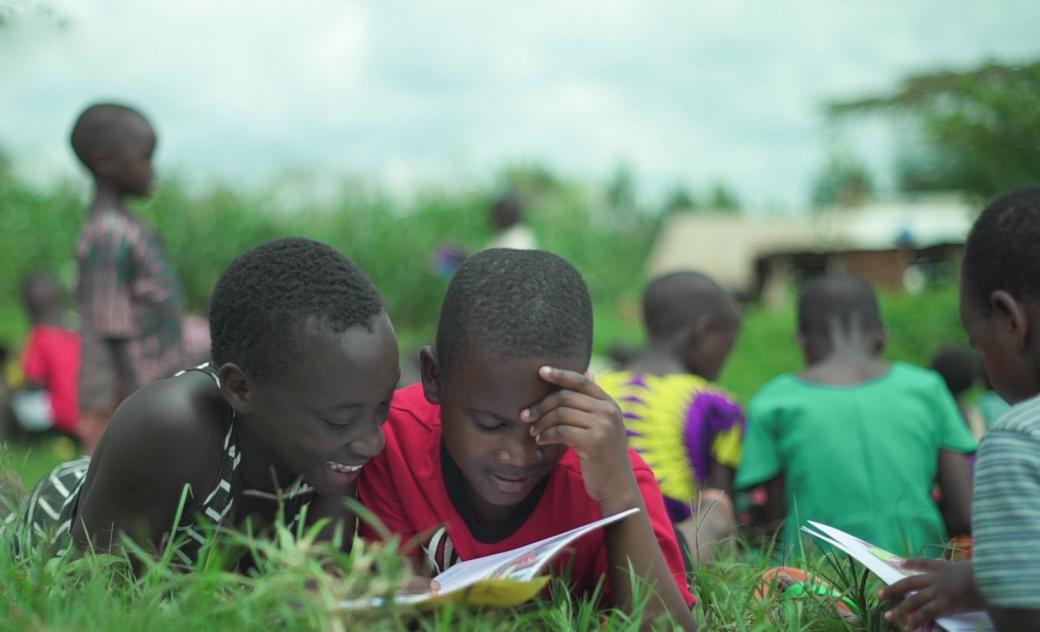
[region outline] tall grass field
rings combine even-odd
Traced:
[[[639,630],[651,625],[670,630],[668,621],[645,622],[638,607],[633,615],[598,608],[593,599],[570,594],[564,582],[553,583],[551,595],[513,610],[482,610],[461,605],[341,612],[335,606],[341,599],[390,594],[403,578],[403,561],[390,550],[357,545],[348,555],[314,541],[313,534],[279,531],[272,540],[231,532],[208,548],[191,574],[174,570],[167,560],[151,561],[144,573],[131,574],[128,554],[54,558],[44,549],[13,554],[13,528],[0,535],[0,630],[332,630]],[[190,308],[204,313],[208,294],[220,271],[240,252],[265,240],[296,234],[325,241],[351,256],[370,276],[385,296],[405,351],[431,342],[440,301],[448,281],[431,263],[437,249],[450,244],[472,252],[491,238],[485,211],[496,190],[429,191],[404,204],[360,187],[347,187],[334,201],[303,207],[267,191],[240,192],[218,187],[192,193],[171,180],[138,209],[159,230],[182,278]],[[638,299],[645,280],[644,265],[660,218],[637,210],[617,211],[589,189],[547,177],[515,177],[509,183],[524,193],[530,205],[530,221],[543,247],[563,255],[580,269],[590,286],[596,313],[596,350],[601,356],[616,344],[640,344]],[[809,594],[796,598],[755,598],[759,574],[776,563],[771,551],[735,541],[714,565],[696,568],[690,578],[699,602],[695,612],[703,630],[885,630],[875,598],[876,580],[847,558],[822,556],[810,566],[857,606],[861,622],[850,625],[836,615],[830,599]],[[40,191],[17,179],[0,166],[0,341],[15,357],[28,329],[18,301],[18,280],[32,268],[50,268],[70,285],[74,278],[74,243],[85,203],[81,189],[69,186]],[[778,373],[799,368],[792,307],[775,311],[747,310],[742,334],[720,382],[746,405],[759,387]],[[954,287],[939,287],[917,296],[882,296],[883,312],[891,335],[887,357],[923,364],[942,345],[962,342]],[[1,513],[13,510],[26,490],[58,462],[75,455],[73,447],[59,440],[11,445],[0,448]],[[258,564],[251,574],[233,573],[228,560],[243,549],[251,551]]]

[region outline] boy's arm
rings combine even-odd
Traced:
[[[989,608],[988,613],[997,630],[1001,632],[1014,632],[1026,630],[1040,630],[1040,609]]]
[[[340,548],[345,552],[350,552],[356,530],[356,523],[355,516],[348,504],[348,499],[356,498],[356,490],[353,485],[351,489],[339,494],[329,494],[317,496],[310,502],[307,512],[307,524],[312,525],[323,519],[329,520],[318,534],[318,539],[324,541],[332,541],[338,534],[340,538]]]
[[[138,333],[131,290],[131,281],[134,277],[139,256],[133,240],[125,227],[117,227],[95,237],[89,247],[90,252],[80,269],[80,284],[83,295],[80,304],[81,318],[90,323],[90,333],[103,341],[108,357],[112,364],[115,383],[116,404],[124,400],[140,386],[131,358],[130,343]],[[87,402],[88,407],[98,407],[100,403]],[[111,409],[87,411],[110,413]]]
[[[696,625],[687,603],[663,555],[629,459],[626,433],[621,414],[617,406],[587,375],[543,366],[539,372],[540,378],[562,388],[520,413],[521,419],[532,425],[531,433],[539,445],[564,444],[574,449],[580,459],[584,484],[589,496],[599,502],[603,515],[610,515],[637,506],[641,511],[606,528],[612,593],[619,607],[631,613],[634,603],[632,572],[654,591],[644,610],[648,621],[666,613],[683,629],[694,630]]]
[[[93,457],[72,527],[73,539],[81,549],[108,551],[118,547],[124,533],[148,551],[158,553],[175,526],[174,519],[186,484],[192,489],[183,511],[191,513],[218,476],[221,434],[196,421],[204,414],[182,398],[166,394],[156,385],[138,393],[117,410],[111,421],[104,446]]]
[[[687,630],[696,630],[696,624],[690,611],[690,607],[676,585],[676,580],[662,553],[659,542],[651,524],[647,509],[637,486],[633,487],[635,495],[626,500],[625,494],[600,502],[603,515],[610,515],[631,507],[640,507],[641,511],[627,518],[606,527],[610,583],[616,604],[619,608],[631,612],[634,604],[632,572],[652,591],[644,611],[646,621],[651,622],[667,612],[676,624]]]
[[[971,534],[972,472],[967,457],[963,454],[941,449],[939,456],[938,483],[942,496],[940,508],[947,531],[951,536]]]
[[[131,395],[140,386],[137,374],[134,368],[130,352],[131,339],[109,337],[104,339],[112,362],[114,374],[116,378],[116,403],[121,402]]]

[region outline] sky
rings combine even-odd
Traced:
[[[1020,61],[1040,57],[1040,3],[1034,0],[870,2],[732,0],[728,2],[530,0],[523,2],[476,1],[218,0],[0,0],[0,146],[21,175],[40,183],[77,177],[79,170],[66,144],[70,125],[84,105],[100,99],[133,103],[150,117],[159,131],[158,168],[196,182],[225,181],[237,186],[260,185],[290,171],[333,182],[350,174],[393,192],[487,183],[507,164],[538,162],[570,178],[602,183],[623,163],[634,172],[642,198],[658,197],[678,183],[702,192],[714,181],[727,181],[749,207],[802,208],[829,147],[841,145],[861,155],[884,183],[899,138],[878,121],[835,131],[821,116],[824,102],[890,90],[905,74],[939,68],[965,68],[989,59]]]

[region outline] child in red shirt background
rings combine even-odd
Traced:
[[[13,394],[12,407],[20,426],[31,432],[39,432],[51,429],[75,439],[78,416],[77,395],[77,383],[80,360],[80,342],[78,334],[64,324],[67,294],[53,275],[43,270],[28,274],[22,284],[22,301],[31,322],[31,329],[22,358],[22,370],[25,382],[21,389]]]
[[[619,408],[585,373],[592,351],[592,302],[580,274],[566,261],[546,252],[490,249],[470,257],[453,278],[442,307],[436,346],[421,353],[422,383],[397,391],[385,426],[386,448],[363,469],[358,485],[359,499],[404,544],[406,553],[429,574],[439,573],[457,562],[513,549],[636,506],[642,511],[583,537],[552,563],[552,574],[568,576],[576,593],[589,593],[602,581],[606,603],[630,612],[634,609],[633,578],[654,587],[644,612],[649,621],[665,613],[686,630],[696,627],[689,608],[696,602],[689,589],[683,559],[654,474],[628,445]],[[362,535],[373,540],[380,533],[372,525],[361,525]]]

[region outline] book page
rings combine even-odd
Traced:
[[[886,584],[891,585],[918,572],[902,568],[901,563],[906,560],[901,557],[838,529],[813,521],[808,521],[812,528],[802,527],[803,531],[824,541],[851,556],[877,576]],[[995,629],[985,612],[973,612],[964,614],[937,618],[936,623],[949,632],[988,632]]]
[[[570,543],[590,532],[639,512],[640,508],[632,508],[548,538],[508,551],[457,563],[434,578],[439,584],[439,591],[394,597],[397,604],[414,604],[442,598],[453,593],[462,591],[483,582],[492,582],[500,591],[508,587],[509,583],[527,584],[535,580],[546,564]],[[374,607],[382,604],[385,600],[378,598],[370,600],[352,600],[341,602],[339,606],[345,608],[362,607]],[[524,589],[515,591],[517,595],[528,594],[529,590]]]

